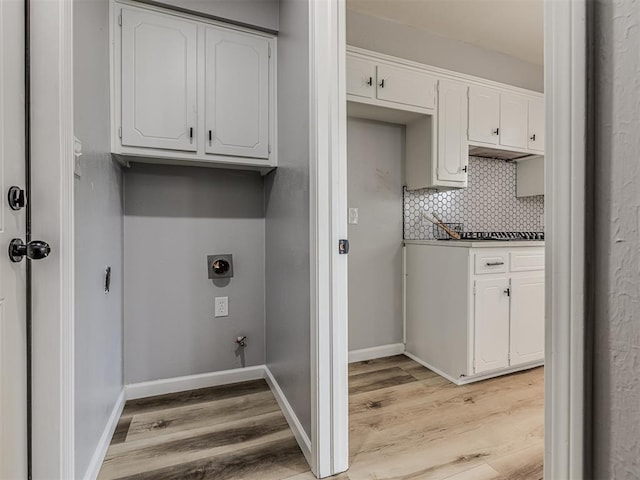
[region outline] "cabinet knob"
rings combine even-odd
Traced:
[[[366,81],[367,85],[372,86],[373,84],[373,77],[370,76],[367,82]]]
[[[468,167],[466,164],[463,168],[462,166],[462,172],[466,172],[465,173],[468,171]]]
[[[530,138],[530,140],[535,141],[536,139],[536,134],[533,134]]]
[[[499,128],[497,128],[491,132],[493,133],[491,134],[495,135],[499,135]]]
[[[510,288],[506,288],[508,289],[504,290],[504,292],[509,298],[510,296],[510,292],[511,294]]]

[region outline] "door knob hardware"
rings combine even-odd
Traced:
[[[26,244],[20,239],[16,238],[10,242],[8,251],[10,260],[15,263],[21,262],[25,256],[31,260],[39,260],[48,257],[51,251],[49,244],[43,241],[32,241]]]
[[[11,209],[15,211],[20,210],[26,206],[26,194],[24,190],[16,186],[11,186],[8,192],[8,203]]]

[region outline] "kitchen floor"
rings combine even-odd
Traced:
[[[458,387],[406,357],[400,356],[350,364],[350,439],[351,469],[335,478],[341,480],[445,480],[542,480],[543,444],[543,367]],[[127,402],[98,479],[166,479],[309,480],[314,479],[265,381],[260,380],[229,386],[217,387]]]

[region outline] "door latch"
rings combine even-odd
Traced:
[[[340,239],[339,242],[339,254],[348,254],[349,252],[349,241],[346,239]]]
[[[11,209],[15,211],[22,209],[26,206],[26,195],[24,190],[16,186],[11,186],[8,192],[8,203]]]

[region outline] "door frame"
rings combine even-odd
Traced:
[[[585,329],[584,306],[585,260],[584,235],[585,228],[586,28],[586,0],[577,0],[570,2],[548,1],[544,2],[546,142],[545,156],[546,178],[546,250],[545,457],[544,478],[583,478],[585,456],[585,372]],[[348,340],[347,275],[346,256],[338,256],[338,239],[346,237],[347,215],[346,194],[346,100],[344,80],[346,39],[344,1],[310,0],[311,163],[312,317],[312,437],[315,472],[320,478],[345,471],[348,467]]]
[[[31,42],[31,122],[32,172],[37,172],[32,178],[33,218],[33,236],[51,243],[52,252],[50,257],[33,265],[33,315],[34,323],[33,348],[33,478],[75,478],[74,392],[74,206],[73,71],[73,4],[71,0],[30,0]]]

